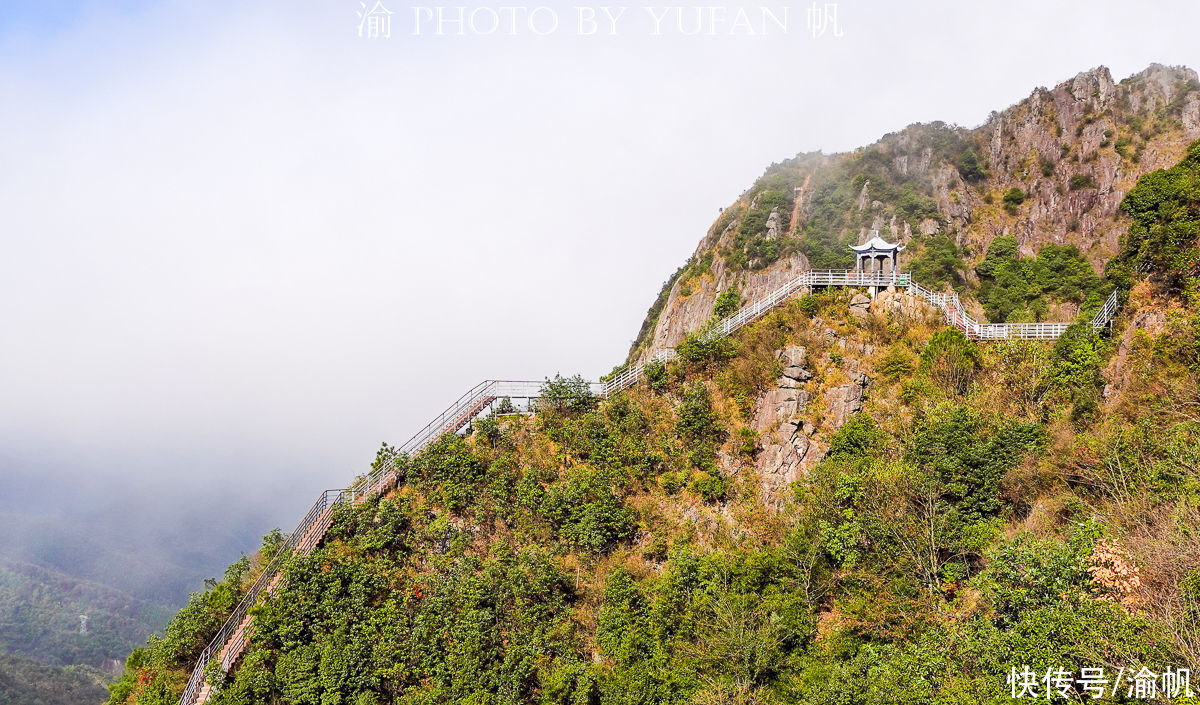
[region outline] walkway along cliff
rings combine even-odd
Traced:
[[[378,467],[346,489],[327,490],[320,495],[198,659],[178,704],[191,705],[208,702],[215,688],[206,678],[211,663],[223,673],[231,673],[244,651],[253,626],[250,609],[265,592],[273,592],[282,580],[283,561],[294,553],[307,554],[320,544],[331,523],[333,508],[343,502],[359,503],[379,496],[393,488],[400,477],[396,466],[391,463]],[[864,288],[875,294],[886,289],[917,297],[940,310],[947,325],[959,328],[970,339],[981,341],[1026,340],[1055,340],[1072,324],[1068,323],[980,323],[968,315],[957,294],[934,292],[914,282],[909,274],[836,270],[806,270],[768,294],[718,322],[705,334],[710,340],[725,337],[750,324],[798,293],[810,293],[817,289],[837,287]],[[416,454],[443,434],[460,432],[476,418],[504,399],[532,402],[539,397],[542,381],[486,380],[470,389],[399,448],[401,457]],[[596,395],[605,399],[639,382],[649,362],[664,362],[675,357],[674,348],[660,350],[647,360],[631,364],[590,387]],[[1113,292],[1090,322],[1092,330],[1098,333],[1109,325],[1120,307],[1121,291]]]

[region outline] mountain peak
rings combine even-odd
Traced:
[[[848,245],[865,241],[874,229],[886,240],[907,246],[900,265],[906,269],[936,260],[935,249],[956,259],[955,274],[941,281],[963,290],[978,285],[973,271],[997,236],[1012,237],[1021,253],[1031,257],[1047,245],[1074,246],[1097,272],[1116,251],[1129,222],[1119,209],[1124,196],[1142,174],[1178,163],[1190,142],[1200,138],[1200,82],[1193,69],[1155,64],[1117,83],[1106,65],[1091,68],[991,115],[986,123],[970,130],[939,122],[907,126],[853,152],[820,156],[802,155],[777,163],[721,213],[689,262],[666,286],[630,353],[634,360],[675,345],[710,317],[717,294],[734,287],[748,299],[764,295],[797,268],[838,269],[854,266]]]

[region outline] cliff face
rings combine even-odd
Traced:
[[[758,182],[729,206],[701,241],[688,265],[672,280],[662,311],[650,316],[629,357],[634,360],[676,344],[711,318],[717,295],[736,287],[745,302],[760,297],[807,267],[852,267],[845,245],[864,241],[872,229],[907,246],[900,263],[905,268],[924,251],[933,237],[949,236],[960,251],[968,288],[974,281],[972,270],[996,236],[1013,236],[1022,255],[1032,256],[1046,244],[1074,244],[1097,270],[1114,254],[1129,223],[1117,207],[1140,175],[1178,162],[1189,142],[1200,138],[1200,82],[1192,69],[1156,65],[1117,83],[1105,67],[1094,68],[1050,89],[1039,88],[1023,101],[991,117],[973,130],[939,124],[913,125],[852,153],[801,155],[772,166]]]
[[[398,475],[382,496],[332,505],[321,541],[308,531],[246,621],[234,610],[286,543],[279,532],[268,534],[255,561],[243,556],[130,659],[108,702],[114,705],[173,704],[206,645],[229,615],[250,638],[231,672],[208,669],[209,705],[262,703],[396,705],[440,702],[654,704],[855,702],[870,704],[1004,702],[1014,654],[1034,654],[1042,667],[1156,669],[1200,660],[1200,358],[1200,142],[1173,168],[1144,177],[1128,192],[1126,241],[1106,266],[1106,283],[1129,293],[1108,335],[1073,326],[1053,344],[976,344],[918,299],[898,291],[794,297],[726,338],[681,346],[678,357],[614,396],[594,398],[580,377],[545,388],[532,415],[492,412],[408,455],[385,443],[375,461]],[[1030,271],[1043,276],[1036,293],[1097,290],[1096,266],[1124,227],[1114,208],[1130,179],[1187,138],[1192,91],[1188,71],[1145,75],[1121,88],[1099,70],[1016,106],[977,131],[918,125],[852,155],[806,155],[774,167],[726,213],[670,287],[666,323],[708,317],[716,290],[768,286],[808,260],[824,268],[843,262],[845,242],[877,227],[912,243],[914,270],[974,289],[960,260],[977,260],[978,289],[989,310]],[[1097,106],[1136,105],[1120,116],[1096,117]],[[1042,247],[1034,261],[1017,254]]]

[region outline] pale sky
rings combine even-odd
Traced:
[[[436,34],[429,23],[414,37],[414,19],[436,3],[389,1],[391,37],[358,37],[359,0],[64,2],[6,0],[0,8],[0,455],[0,475],[36,466],[43,475],[87,480],[97,502],[108,503],[132,477],[184,512],[224,516],[203,499],[237,482],[261,505],[263,527],[291,524],[318,490],[344,485],[368,464],[381,440],[399,443],[481,378],[539,379],[558,372],[596,377],[620,363],[661,283],[686,259],[718,213],[771,164],[805,150],[849,150],[917,121],[943,120],[972,127],[1033,91],[1103,63],[1120,79],[1154,62],[1200,66],[1197,3],[871,2],[836,2],[838,26],[815,38],[805,25],[809,3],[702,3],[711,34],[683,37],[668,4],[631,4],[613,34],[577,32],[578,3],[540,3],[542,25],[518,22],[517,34]],[[727,36],[740,9],[757,19],[763,6],[788,17],[787,31]],[[509,4],[460,1],[440,7],[498,8]],[[647,7],[664,18],[657,36]],[[552,14],[560,27],[540,36]]]

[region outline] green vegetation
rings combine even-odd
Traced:
[[[167,609],[146,604],[122,592],[39,567],[14,561],[0,560],[0,652],[6,652],[53,666],[84,665],[106,668],[113,659],[121,660],[171,615]],[[87,634],[79,634],[80,614],[89,616]]]
[[[951,236],[942,234],[930,237],[921,242],[920,250],[910,264],[910,270],[914,279],[929,287],[940,290],[948,285],[960,289],[965,283],[963,272],[966,266],[960,250]]]
[[[862,229],[870,228],[876,217],[896,217],[898,223],[908,222],[914,229],[925,219],[940,220],[937,204],[933,197],[932,170],[921,172],[901,166],[892,151],[889,139],[885,140],[817,169],[805,157],[781,166],[767,177],[779,179],[789,175],[784,192],[791,199],[791,187],[803,182],[805,176],[811,176],[805,200],[806,217],[793,242],[781,241],[779,255],[783,257],[793,245],[806,255],[814,269],[849,268],[854,261],[846,246],[856,240]],[[930,145],[932,162],[956,164],[968,181],[984,179],[986,174],[973,145],[961,129],[936,122],[928,125],[913,125],[905,129],[904,135]],[[867,193],[866,203],[858,203],[865,186]]]
[[[1183,291],[1189,284],[1193,286],[1200,271],[1200,153],[1200,141],[1191,145],[1184,160],[1173,168],[1147,173],[1126,196],[1120,207],[1134,220],[1123,243],[1123,251],[1114,263],[1113,273],[1126,281],[1130,280],[1130,271],[1139,269],[1154,272],[1174,291]],[[1193,288],[1189,294],[1194,298],[1200,293]]]
[[[883,375],[893,381],[905,378],[915,370],[913,354],[902,346],[896,346],[888,349],[882,357],[878,369]]]
[[[1010,214],[1015,215],[1019,207],[1026,199],[1026,195],[1024,191],[1017,187],[1012,187],[1003,194],[1002,201],[1006,210]]]
[[[1077,174],[1072,176],[1069,182],[1069,186],[1071,191],[1096,188],[1096,185],[1094,179],[1090,174]]]
[[[594,704],[836,703],[938,705],[1010,702],[1010,669],[1124,668],[1126,673],[1191,665],[1200,647],[1200,433],[1195,270],[1152,269],[1155,282],[1140,282],[1117,329],[1123,351],[1079,324],[1053,344],[1020,341],[982,346],[919,316],[873,312],[863,320],[850,316],[847,291],[788,302],[720,344],[695,335],[644,383],[606,400],[592,399],[578,377],[549,380],[537,415],[504,417],[463,437],[447,436],[409,459],[384,446],[379,459],[399,462],[405,479],[388,497],[338,508],[324,542],[309,555],[288,557],[284,582],[254,609],[256,630],[236,672],[220,683],[215,705]],[[243,559],[174,618],[165,633],[131,655],[110,704],[172,704],[196,655],[255,573],[255,561]],[[756,467],[784,447],[751,429],[762,399],[776,403],[782,348],[803,346],[808,402],[790,419],[799,433],[828,440],[828,452],[763,502],[770,481]],[[863,410],[833,421],[829,398],[847,389],[850,370],[873,379]],[[979,267],[993,280],[1020,263],[1015,243],[1001,241]],[[1143,237],[1186,229],[1191,211],[1160,207]],[[1024,264],[1070,275],[1079,255],[1060,248]],[[1157,317],[1162,324],[1128,331],[1128,322]],[[1141,250],[1129,247],[1126,265],[1133,272]],[[264,558],[279,545],[276,535],[264,542]]]
[[[981,348],[955,331],[899,320],[888,326],[852,328],[844,300],[820,297],[821,314],[848,335],[875,342],[881,367],[876,404],[832,433],[827,457],[794,484],[779,512],[763,515],[738,397],[765,387],[779,374],[774,350],[802,343],[814,361],[844,349],[843,362],[813,369],[828,382],[848,363],[849,351],[827,342],[797,301],[770,314],[732,340],[737,356],[672,363],[656,373],[657,382],[600,402],[584,399],[574,377],[548,380],[552,398],[536,416],[506,419],[498,439],[445,437],[403,464],[407,481],[388,498],[340,508],[324,544],[310,555],[291,558],[281,588],[256,608],[253,644],[214,702],[243,703],[1001,703],[1009,695],[1005,679],[1012,665],[1077,669],[1116,661],[1129,667],[1172,665],[1200,633],[1169,630],[1181,626],[1152,606],[1168,599],[1193,600],[1188,592],[1153,593],[1189,583],[1108,581],[1095,566],[1114,564],[1140,575],[1145,556],[1193,550],[1183,523],[1160,543],[1138,544],[1121,517],[1122,497],[1148,498],[1168,510],[1200,500],[1200,423],[1174,419],[1165,403],[1108,408],[1106,425],[1074,422],[1073,401],[1055,391],[1093,384],[1105,347],[1092,359],[1077,356],[1081,342]],[[162,637],[134,654],[110,702],[171,703],[188,661],[253,572],[245,560],[206,595],[195,597]],[[1137,399],[1165,380],[1180,384],[1174,362],[1154,358],[1162,346],[1147,340]],[[736,474],[719,459],[720,452],[750,455]],[[738,523],[702,526],[729,511]],[[1105,475],[1120,460],[1122,477]]]
[[[808,294],[800,297],[797,301],[798,308],[804,313],[810,317],[814,316],[817,312],[819,308],[819,299],[816,295]]]
[[[167,625],[162,636],[151,636],[146,646],[133,650],[126,660],[126,670],[123,676],[110,686],[110,703],[120,703],[131,699],[143,705],[172,705],[178,701],[178,697],[199,656],[259,573],[263,562],[275,555],[282,543],[283,538],[277,529],[266,536],[256,561],[244,557],[228,567],[222,580],[206,580],[206,592],[191,594],[187,605],[176,614]]]
[[[735,341],[729,338],[708,338],[706,329],[687,335],[676,348],[677,355],[682,359],[688,362],[706,364],[715,363],[734,357],[737,353],[737,346]]]
[[[795,251],[799,243],[789,236],[794,198],[793,191],[795,184],[786,172],[777,171],[763,176],[756,183],[747,196],[751,206],[740,211],[740,221],[733,241],[724,254],[726,263],[734,269],[760,269]],[[778,218],[778,231],[774,236],[769,232],[768,221],[774,211]]]
[[[101,702],[105,696],[105,690],[102,684],[105,679],[97,670],[76,666],[58,667],[24,659],[14,655],[0,653],[0,705],[88,705]]]
[[[579,375],[564,378],[560,374],[551,379],[547,379],[540,391],[539,405],[544,409],[552,409],[558,411],[585,411],[593,406],[596,400],[591,392],[589,383]]]
[[[715,318],[720,319],[726,318],[736,312],[740,307],[742,303],[742,298],[739,291],[735,288],[729,288],[720,293],[716,298],[714,304],[713,314]]]
[[[781,229],[785,231],[790,221],[790,212],[792,205],[792,198],[787,189],[787,185],[784,181],[779,188],[771,188],[766,184],[760,183],[753,198],[754,206],[746,211],[743,215],[738,228],[740,234],[749,237],[757,236],[766,232],[768,217],[773,211],[779,214],[781,221]],[[779,181],[773,178],[772,182]]]
[[[988,174],[978,154],[974,148],[969,148],[961,153],[955,164],[962,178],[969,183],[977,183],[987,178]]]
[[[1043,320],[1049,310],[1047,299],[1082,304],[1090,299],[1099,304],[1101,294],[1106,293],[1100,279],[1086,260],[1073,245],[1045,245],[1033,259],[1019,257],[1015,239],[1010,236],[999,236],[992,241],[983,261],[975,268],[982,282],[978,297],[992,322]]]
[[[956,328],[948,328],[933,335],[920,354],[920,370],[944,388],[960,394],[966,392],[981,367],[981,357],[975,343],[969,340],[962,331]]]

